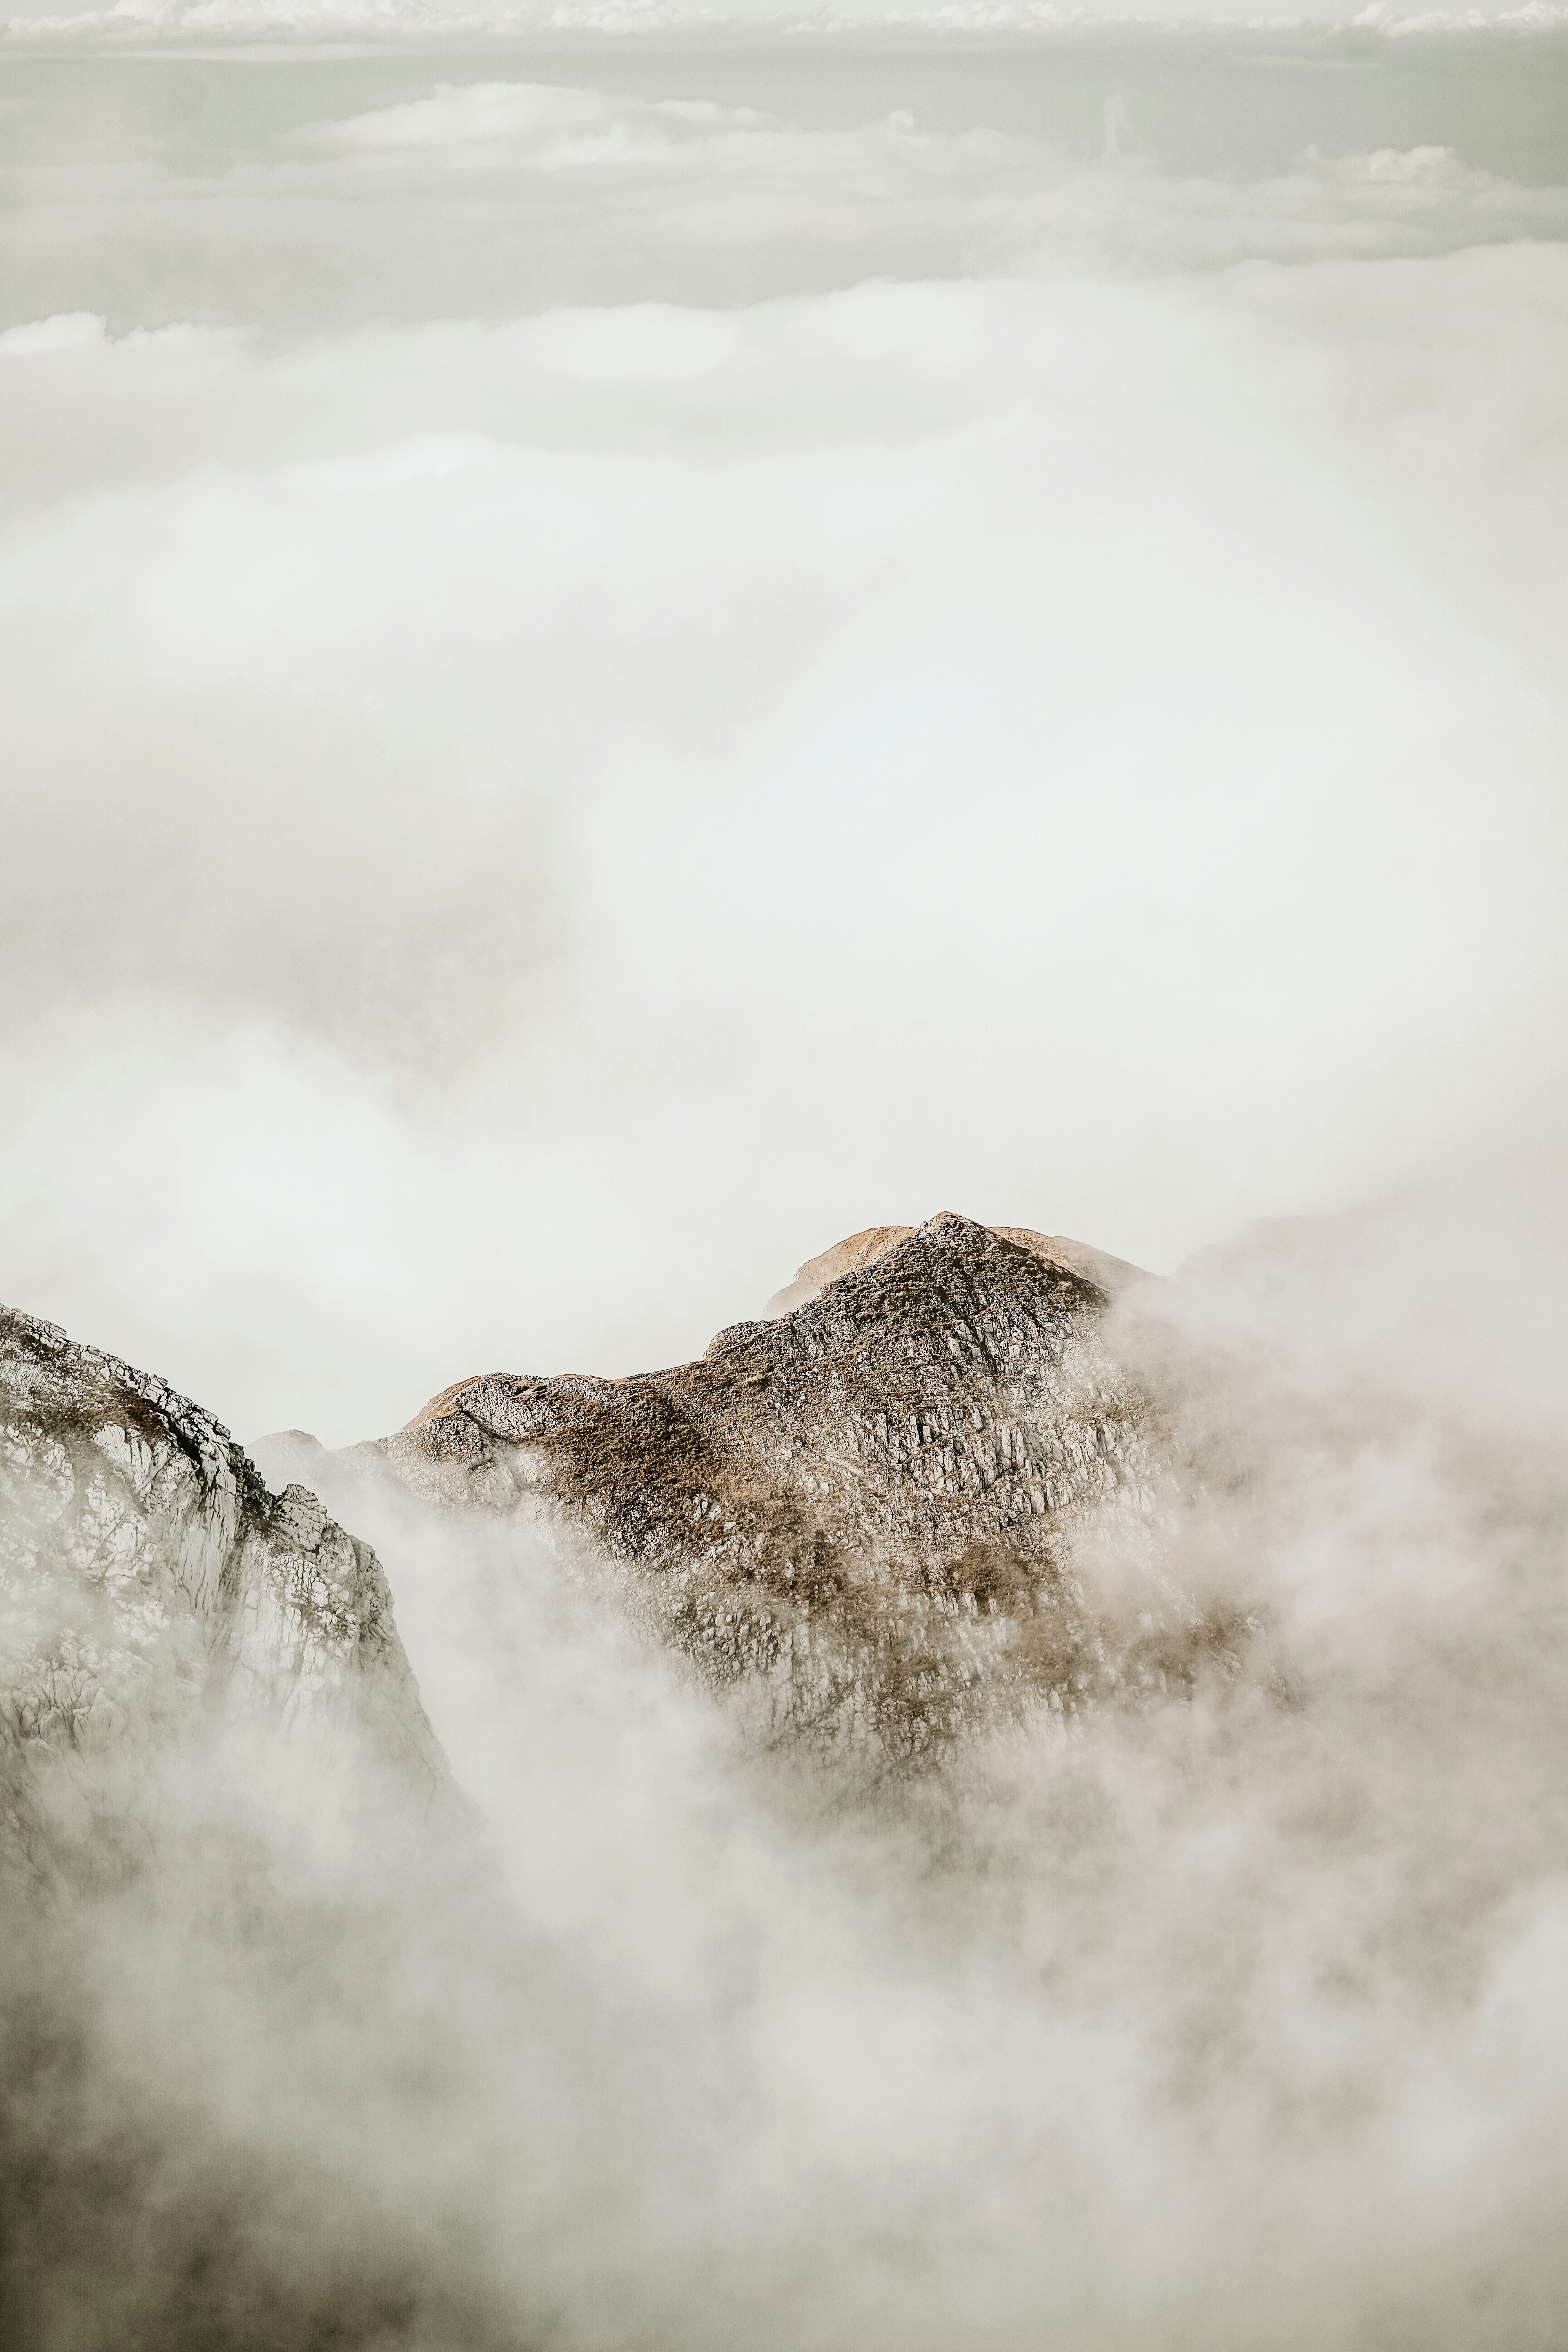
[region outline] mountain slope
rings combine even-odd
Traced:
[[[879,1262],[921,1229],[900,1225],[870,1227],[837,1244],[799,1267],[791,1284],[769,1299],[763,1314],[771,1319],[817,1299],[827,1287],[843,1276]],[[1134,1283],[1149,1279],[1142,1269],[1092,1246],[1061,1236],[1042,1234],[1026,1228],[994,1226],[984,1230],[1066,1271],[1086,1276],[1110,1297]]]
[[[55,1325],[0,1309],[0,1725],[6,1739],[5,1827],[11,1864],[31,1876],[100,1883],[134,1870],[148,1850],[159,1780],[173,1756],[195,1755],[213,1732],[240,1727],[266,1740],[281,1739],[326,1762],[353,1746],[368,1753],[414,1807],[424,1810],[450,1785],[444,1758],[425,1716],[394,1622],[387,1583],[374,1552],[331,1522],[314,1496],[295,1486],[278,1496],[219,1423],[158,1379],[68,1339]]]
[[[450,1386],[379,1451],[405,1486],[442,1507],[531,1517],[628,1578],[632,1601],[719,1679],[761,1693],[778,1733],[872,1745],[897,1764],[937,1755],[956,1734],[1038,1703],[1067,1713],[1109,1694],[1160,1690],[1197,1672],[1200,1655],[1228,1654],[1237,1629],[1209,1625],[1157,1571],[1152,1542],[1171,1473],[1155,1401],[1121,1370],[1103,1336],[1111,1287],[1138,1279],[1138,1270],[1075,1244],[942,1213],[919,1228],[876,1227],[806,1265],[773,1316],[721,1330],[698,1362],[620,1380],[491,1373]],[[1123,1559],[1142,1562],[1131,1625],[1114,1623],[1085,1582],[1084,1559],[1112,1531]]]

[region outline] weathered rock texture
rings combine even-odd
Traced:
[[[798,1268],[792,1283],[769,1300],[763,1313],[771,1319],[815,1301],[839,1277],[876,1264],[914,1235],[918,1228],[898,1225],[872,1227],[843,1240]],[[1029,1229],[998,1226],[986,1229],[1002,1241],[1011,1243],[1046,1262],[1087,1277],[1110,1297],[1131,1285],[1147,1278],[1142,1270],[1128,1262],[1064,1236],[1044,1235]]]
[[[781,1735],[816,1734],[830,1747],[869,1739],[890,1764],[939,1754],[956,1733],[1034,1704],[1070,1713],[1093,1700],[1189,1684],[1203,1657],[1228,1656],[1237,1629],[1200,1618],[1158,1570],[1152,1539],[1169,1470],[1155,1402],[1120,1370],[1103,1342],[1110,1290],[1140,1278],[1137,1270],[1074,1244],[942,1213],[920,1228],[876,1227],[812,1261],[763,1318],[721,1331],[700,1361],[631,1379],[484,1375],[449,1387],[381,1450],[405,1486],[446,1506],[545,1517],[626,1570],[660,1625],[723,1680],[747,1679],[765,1696]],[[1087,1547],[1108,1540],[1143,1567],[1137,1610],[1121,1631],[1091,1599],[1081,1570]]]
[[[13,1869],[90,1882],[134,1869],[146,1850],[155,1780],[173,1756],[195,1751],[214,1727],[243,1722],[263,1738],[308,1742],[316,1764],[351,1745],[371,1753],[420,1808],[447,1788],[446,1762],[424,1714],[394,1622],[386,1580],[373,1551],[331,1522],[314,1496],[295,1486],[278,1496],[219,1423],[154,1377],[70,1340],[55,1326],[0,1309],[0,1828]]]

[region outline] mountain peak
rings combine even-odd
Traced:
[[[644,1606],[671,1639],[724,1683],[750,1682],[785,1729],[913,1759],[971,1724],[1042,1700],[1068,1714],[1099,1695],[1193,1674],[1193,1612],[1167,1585],[1142,1594],[1137,1637],[1111,1636],[1086,1601],[1074,1558],[1085,1531],[1112,1517],[1131,1553],[1145,1548],[1166,1471],[1157,1415],[1105,1340],[1113,1296],[1141,1271],[1087,1245],[942,1212],[921,1225],[868,1227],[809,1261],[760,1318],[724,1328],[695,1362],[622,1379],[495,1372],[448,1386],[381,1449],[401,1481],[437,1507],[531,1517],[573,1537],[572,1556],[631,1570]]]
[[[984,1226],[955,1211],[941,1210],[919,1227],[898,1224],[876,1225],[848,1236],[800,1265],[792,1282],[769,1299],[763,1311],[768,1318],[786,1314],[821,1296],[824,1290],[844,1276],[878,1262],[917,1232],[938,1239],[945,1233],[989,1233],[1050,1263],[1089,1276],[1111,1296],[1146,1276],[1142,1268],[1091,1246],[1059,1235],[1047,1235],[1025,1227]]]

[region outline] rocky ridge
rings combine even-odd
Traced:
[[[875,1227],[808,1263],[763,1318],[722,1329],[697,1362],[624,1379],[491,1373],[454,1383],[374,1453],[404,1486],[437,1507],[531,1520],[625,1577],[635,1604],[721,1683],[748,1685],[778,1736],[871,1748],[893,1766],[939,1757],[956,1735],[1042,1704],[1065,1716],[1110,1696],[1161,1696],[1215,1664],[1233,1667],[1246,1625],[1197,1611],[1160,1568],[1159,1530],[1173,1473],[1161,1406],[1105,1344],[1111,1295],[1145,1277],[1123,1262],[1061,1239],[941,1213],[920,1227]],[[1097,1602],[1085,1564],[1109,1545],[1138,1566],[1137,1607],[1124,1622]]]
[[[763,1315],[770,1320],[816,1300],[835,1280],[879,1262],[921,1229],[902,1225],[883,1225],[865,1230],[837,1244],[799,1267],[791,1284],[769,1299]],[[1149,1277],[1141,1267],[1089,1245],[1061,1235],[1047,1235],[1026,1228],[994,1226],[984,1229],[1048,1264],[1089,1278],[1110,1298]]]
[[[237,1725],[328,1759],[353,1741],[369,1752],[415,1808],[426,1808],[449,1787],[446,1761],[424,1713],[395,1624],[387,1582],[374,1551],[332,1522],[314,1495],[296,1485],[276,1495],[221,1423],[156,1377],[69,1339],[59,1328],[16,1311],[0,1310],[0,1832],[11,1866],[33,1880],[96,1885],[135,1872],[150,1850],[157,1777],[172,1755],[196,1754],[213,1729]]]

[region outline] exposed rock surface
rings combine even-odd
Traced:
[[[839,1277],[879,1262],[913,1235],[918,1229],[900,1224],[868,1228],[838,1243],[798,1268],[792,1283],[769,1300],[763,1313],[770,1319],[816,1301]],[[1064,1236],[1045,1235],[1025,1228],[993,1226],[986,1230],[1061,1269],[1086,1276],[1110,1297],[1147,1277],[1142,1269],[1115,1256]]]
[[[98,1880],[134,1867],[146,1848],[153,1782],[172,1754],[193,1751],[217,1723],[242,1720],[266,1738],[309,1741],[322,1759],[350,1741],[363,1742],[421,1809],[448,1786],[445,1760],[426,1717],[393,1619],[387,1583],[374,1552],[332,1523],[314,1496],[295,1485],[276,1496],[224,1427],[159,1379],[68,1339],[57,1326],[0,1309],[0,1830],[11,1864],[35,1877]]]
[[[700,1361],[624,1380],[495,1373],[455,1383],[379,1450],[405,1486],[444,1506],[542,1518],[625,1570],[659,1625],[723,1680],[747,1679],[766,1696],[780,1734],[815,1733],[829,1745],[868,1739],[892,1763],[937,1753],[955,1733],[1034,1703],[1069,1712],[1111,1693],[1162,1692],[1196,1672],[1200,1657],[1229,1656],[1238,1629],[1203,1620],[1158,1570],[1153,1539],[1170,1470],[1155,1402],[1121,1370],[1103,1342],[1110,1292],[1140,1278],[1137,1269],[1076,1244],[942,1213],[919,1228],[875,1227],[810,1262],[764,1318],[721,1330]],[[1138,1608],[1116,1626],[1087,1589],[1081,1564],[1105,1540],[1142,1566]]]

